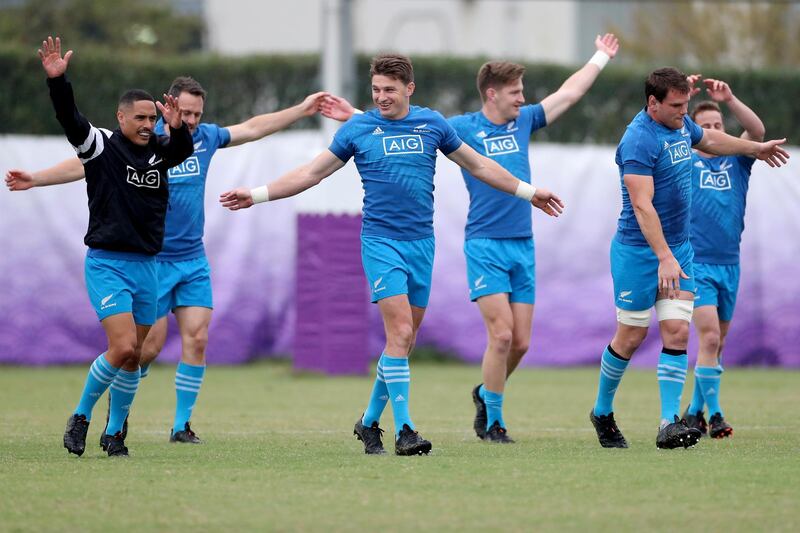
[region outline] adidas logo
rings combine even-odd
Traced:
[[[716,394],[716,390],[713,388],[712,388],[708,390],[703,394],[707,394],[711,395]]]
[[[383,395],[378,398],[382,401],[388,401],[389,399],[388,395]]]
[[[378,126],[373,130],[372,135],[381,135],[385,132]]]
[[[705,168],[705,166],[703,162],[701,161],[697,161],[694,165],[695,167],[700,168]]]
[[[398,394],[394,399],[395,402],[401,402],[406,400],[403,396],[402,394]]]
[[[482,139],[486,137],[487,137],[487,133],[483,130],[476,134],[477,137]]]

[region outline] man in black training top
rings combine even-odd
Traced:
[[[90,215],[88,230],[83,242],[89,247],[85,263],[85,279],[90,300],[108,337],[108,349],[92,363],[79,404],[69,419],[64,436],[64,447],[71,453],[81,456],[85,449],[85,440],[94,404],[112,382],[110,418],[106,430],[107,452],[109,456],[127,456],[128,452],[120,432],[135,395],[140,377],[139,361],[142,342],[156,318],[157,284],[155,257],[162,247],[168,198],[167,170],[185,160],[193,151],[191,135],[182,120],[175,97],[164,95],[165,105],[155,101],[151,95],[141,90],[129,90],[121,96],[117,113],[119,129],[111,131],[94,127],[78,110],[75,104],[71,85],[65,76],[72,50],[62,57],[60,39],[48,37],[39,51],[57,118],[85,168]],[[157,107],[172,130],[170,137],[159,137],[154,134]]]

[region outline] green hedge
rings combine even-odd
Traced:
[[[70,64],[70,78],[73,82],[79,107],[97,126],[116,128],[114,112],[118,95],[126,89],[138,86],[160,97],[174,76],[189,74],[199,80],[210,93],[204,120],[224,124],[235,124],[255,114],[272,111],[292,105],[320,87],[318,57],[314,55],[229,57],[198,55],[158,58],[114,55],[100,52],[82,52],[78,50]],[[616,143],[630,120],[644,103],[643,84],[646,69],[634,70],[613,65],[604,72],[581,102],[560,118],[556,126],[536,133],[535,139],[543,141]],[[4,80],[0,87],[0,133],[61,134],[50,105],[43,74],[34,50],[0,48],[0,67]],[[800,139],[800,106],[794,105],[794,98],[800,94],[800,72],[722,71],[705,68],[704,75],[728,80],[737,95],[763,117],[770,138],[787,136],[793,143]],[[480,103],[475,86],[475,75],[483,60],[436,57],[419,57],[414,59],[417,90],[412,102],[442,111],[446,116],[480,108]],[[528,101],[538,101],[555,90],[577,67],[529,65],[524,79]],[[359,57],[357,62],[358,84],[357,105],[370,108],[368,57]],[[302,120],[298,127],[310,127],[311,122]],[[739,132],[732,124],[731,131]]]

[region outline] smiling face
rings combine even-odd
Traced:
[[[399,79],[394,78],[384,75],[377,74],[372,76],[372,98],[382,117],[388,119],[395,120],[404,118],[409,113],[410,101],[410,96],[414,93],[415,86],[413,81],[407,84]]]
[[[662,101],[658,101],[654,95],[650,95],[648,99],[648,114],[657,122],[671,129],[679,129],[683,127],[684,119],[688,112],[688,104],[690,97],[689,92],[682,92],[675,89],[670,89]]]
[[[117,117],[122,134],[133,143],[140,146],[146,146],[150,139],[154,134],[153,130],[157,119],[156,107],[153,101],[149,100],[137,100],[133,102],[121,104],[117,112]]]
[[[517,119],[519,116],[521,107],[525,102],[523,91],[523,83],[521,78],[514,81],[499,88],[489,88],[486,93],[487,100],[494,108],[499,117],[505,122]]]

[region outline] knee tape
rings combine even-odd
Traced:
[[[622,324],[638,327],[648,327],[651,319],[651,309],[633,311],[621,309],[617,306],[616,310],[617,314],[617,321]]]
[[[656,301],[655,305],[656,313],[659,321],[675,319],[676,320],[682,320],[687,322],[691,322],[694,306],[694,302],[690,300],[668,299],[662,299]]]

